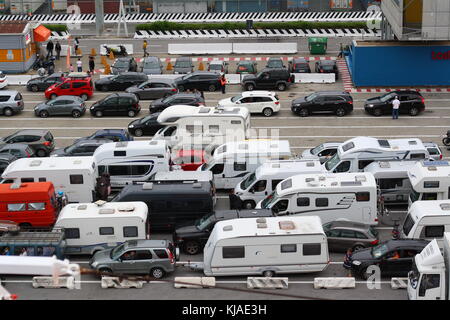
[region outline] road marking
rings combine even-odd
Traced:
[[[265,127],[253,127],[250,129],[359,129],[382,128],[446,128],[450,127],[448,125],[436,126],[426,126],[422,125],[414,126],[409,125],[393,126],[353,126],[349,125],[351,126],[287,126]]]
[[[335,135],[331,136],[277,136],[277,138],[353,138],[356,136],[340,136]],[[384,138],[411,138],[411,135],[371,135],[371,137]],[[415,138],[439,138],[442,136],[440,135],[414,135]]]

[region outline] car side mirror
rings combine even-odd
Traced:
[[[255,190],[253,188],[248,191],[253,194],[255,193]]]
[[[236,101],[236,104],[241,104],[241,101]]]

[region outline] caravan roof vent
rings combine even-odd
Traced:
[[[30,167],[36,167],[40,165],[41,165],[42,161],[43,160],[33,160],[32,162],[31,160]]]
[[[116,209],[120,212],[133,212],[135,208],[133,205],[124,205],[119,207]]]
[[[277,143],[273,143],[275,144],[270,144],[270,148],[275,149],[279,147],[279,144]]]
[[[441,209],[444,210],[450,210],[450,203],[444,203],[440,204]]]
[[[413,140],[409,140],[408,143],[410,145],[417,145],[417,141]]]
[[[149,142],[149,145],[157,145],[159,142],[159,140],[153,140]]]
[[[307,162],[306,165],[306,167],[314,167],[315,165],[315,163],[313,162]]]
[[[227,225],[223,227],[223,231],[232,231],[233,229],[232,225]]]
[[[265,223],[268,221],[264,218],[260,218],[256,219],[256,221],[259,225],[261,223]]]
[[[288,221],[281,221],[279,222],[279,226],[281,230],[293,230],[295,229],[295,225],[292,221],[286,220]]]
[[[85,204],[81,204],[83,205],[78,205],[77,208],[77,210],[86,210],[87,209],[87,205]]]
[[[355,176],[355,181],[358,181],[363,182],[367,181],[366,176],[362,175],[359,175]]]
[[[238,149],[243,150],[248,150],[249,146],[247,143],[242,143],[244,144],[239,144]]]
[[[318,180],[321,181],[325,181],[326,179],[326,177],[324,176],[319,176]]]
[[[199,113],[209,113],[211,110],[211,108],[207,107],[203,107],[199,109],[198,112]]]
[[[107,202],[103,200],[99,200],[95,202],[94,203],[98,206],[102,206],[107,203]]]
[[[274,163],[273,165],[272,163],[272,168],[280,168],[281,167],[280,163]]]
[[[153,188],[153,183],[149,182],[150,183],[143,183],[142,188],[144,190],[152,190]]]
[[[21,182],[19,181],[14,182],[12,185],[11,183],[10,189],[19,189],[21,186]]]
[[[305,182],[309,183],[310,182],[314,181],[316,179],[314,178],[310,178],[312,177],[308,178],[305,178]]]
[[[437,171],[437,167],[435,166],[428,166],[428,170],[431,171]]]
[[[389,162],[385,161],[381,161],[380,163],[379,161],[379,167],[382,168],[389,168],[391,167]]]
[[[267,224],[265,223],[258,223],[257,226],[257,228],[262,228],[260,229],[267,228]]]
[[[390,146],[390,144],[388,140],[383,140],[379,139],[378,142],[380,146],[380,147],[389,148]]]
[[[116,211],[115,210],[114,208],[102,208],[100,209],[99,210],[99,214],[112,214]]]
[[[422,163],[424,167],[435,166],[433,167],[442,166],[450,166],[450,165],[448,161],[423,161]]]

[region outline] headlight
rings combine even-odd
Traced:
[[[179,72],[175,71],[174,74],[179,74]]]
[[[134,128],[134,125],[129,125],[129,128]]]
[[[353,263],[351,264],[355,264],[353,265],[357,266],[361,265],[361,262],[356,260],[351,262]]]
[[[94,106],[91,106],[90,109],[93,110],[94,108]]]
[[[90,265],[94,268],[96,268],[98,266],[98,262],[94,262]]]
[[[370,107],[374,107],[374,105],[373,104],[369,104],[366,106]]]
[[[300,107],[300,104],[295,104],[292,106],[296,107]]]
[[[38,109],[37,105],[35,108],[34,106],[34,110],[37,110]]]

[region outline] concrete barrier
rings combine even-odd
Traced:
[[[119,47],[120,44],[103,44],[101,45],[100,46],[100,50],[99,48],[100,55],[106,55],[106,50],[104,46],[106,45],[110,48],[120,50]],[[131,44],[121,44],[126,48],[128,55],[132,55],[133,53],[133,45]],[[116,57],[117,59],[117,56]]]
[[[298,51],[297,47],[297,43],[256,43],[258,44],[252,43],[233,43],[233,53],[238,54],[294,54]]]
[[[392,279],[391,277],[391,288],[394,289],[406,289],[408,285],[408,277],[402,278],[393,277]]]
[[[168,44],[168,53],[171,54],[231,54],[233,51],[233,43],[212,43],[192,44],[182,43],[180,44]]]
[[[252,289],[288,289],[288,278],[274,277],[248,277],[247,280],[247,288]]]
[[[321,278],[314,278],[314,289],[319,289],[323,288],[328,289],[336,289],[351,288],[355,288],[356,284],[355,278],[353,277],[325,277]]]
[[[295,83],[335,83],[336,79],[335,78],[335,74],[333,73],[296,73],[294,74],[295,78]]]
[[[11,85],[26,85],[27,82],[33,78],[40,77],[37,75],[7,75],[8,84]]]
[[[225,77],[228,85],[229,84],[240,84],[241,82],[241,75],[239,74],[226,74]]]
[[[190,288],[199,289],[204,288],[215,287],[216,283],[215,281],[215,277],[175,277],[174,282],[174,287],[177,288]]]
[[[140,281],[128,279],[121,279],[118,277],[102,276],[101,281],[101,287],[105,289],[106,288],[112,288],[110,287],[117,288],[142,288],[143,286],[144,281]]]
[[[71,276],[57,277],[56,281],[55,283],[53,277],[43,276],[36,276],[32,278],[32,284],[33,288],[63,288],[74,289],[75,287],[75,281],[73,276]]]

